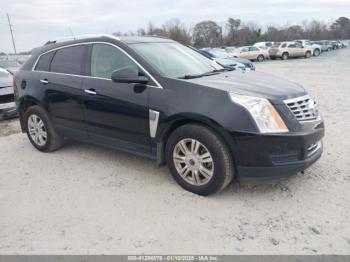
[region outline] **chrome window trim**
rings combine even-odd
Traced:
[[[112,46],[116,48],[126,55],[128,57],[139,67],[149,76],[156,85],[157,86],[150,85],[146,85],[151,87],[163,89],[163,88],[155,78],[138,62],[129,54],[124,50],[118,46],[114,44],[102,41],[90,41],[92,42],[77,43],[63,46],[52,49],[49,50],[39,55],[31,70],[31,71],[36,72],[42,72],[46,73],[57,74],[73,76],[77,76],[81,77],[99,79],[112,81],[111,79],[98,77],[80,75],[63,73],[35,70],[35,68],[41,57],[42,56],[48,53],[56,51],[61,49],[70,47],[83,45],[98,44],[104,44]]]

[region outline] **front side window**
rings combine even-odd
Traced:
[[[221,67],[214,65],[212,61],[203,55],[185,46],[175,42],[154,42],[150,43],[137,43],[128,45],[132,48],[159,72],[163,77],[179,78],[188,75],[198,75],[210,72]]]
[[[105,44],[94,44],[92,49],[91,58],[91,76],[110,79],[113,71],[123,68],[128,67],[133,68],[138,74],[138,67],[127,55],[117,48],[113,46]]]
[[[83,72],[83,65],[85,50],[86,45],[80,45],[78,46],[67,47],[57,50],[56,52],[51,63],[51,72],[70,74],[77,75],[81,75]]]

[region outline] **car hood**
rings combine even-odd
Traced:
[[[306,95],[305,89],[300,85],[291,81],[265,73],[238,69],[238,70],[218,74],[209,76],[187,80],[193,83],[212,88],[216,88],[222,90],[238,94],[256,96],[266,98],[276,104],[283,103],[283,100]]]

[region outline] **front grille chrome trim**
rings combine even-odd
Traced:
[[[308,95],[307,95],[299,97],[295,98],[286,100],[284,100],[284,102],[289,109],[293,114],[299,122],[316,121],[317,121],[321,118],[317,109],[316,102]]]
[[[307,151],[307,157],[310,157],[316,153],[322,146],[322,141],[319,141],[315,143],[308,146]]]

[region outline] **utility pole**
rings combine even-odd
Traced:
[[[13,32],[12,25],[10,21],[10,18],[8,12],[7,14],[8,24],[10,29],[12,40],[13,47],[14,49],[14,53],[17,54],[15,43]]]

